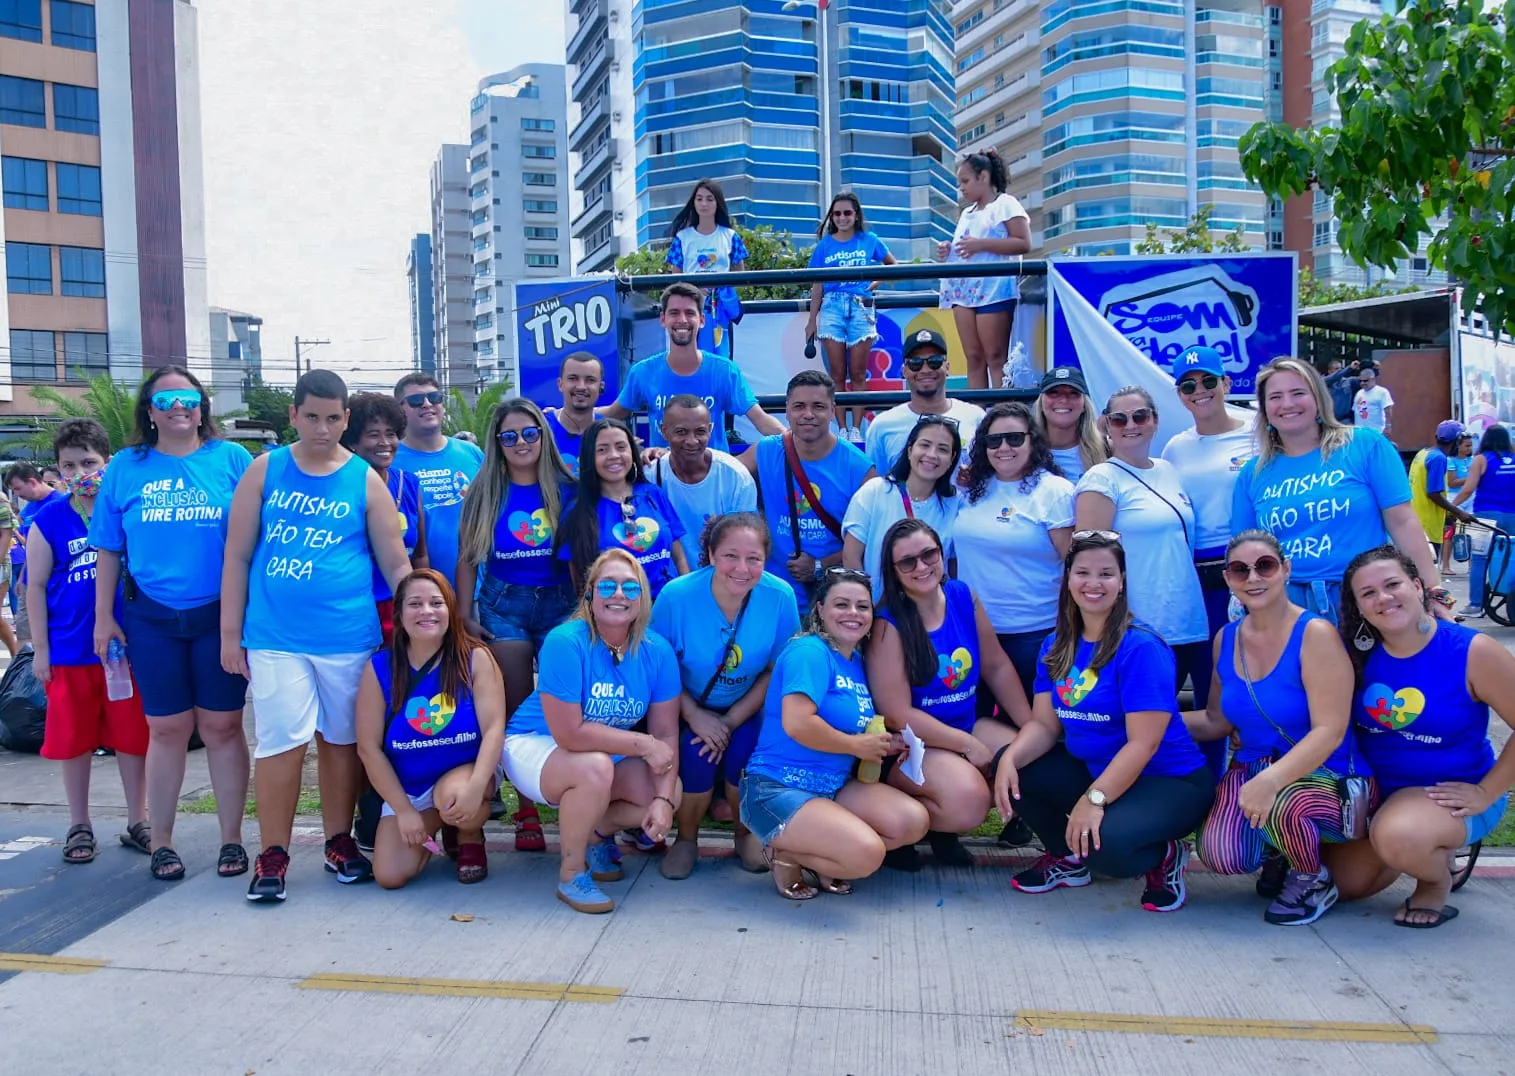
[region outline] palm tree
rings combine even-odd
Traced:
[[[52,385],[43,384],[32,386],[32,396],[37,402],[50,407],[54,415],[40,421],[37,433],[25,441],[34,450],[50,453],[55,429],[59,422],[69,418],[92,418],[100,422],[110,440],[112,452],[118,451],[128,443],[135,430],[136,387],[113,380],[109,374],[98,374],[89,379],[84,393],[78,398],[65,395]]]
[[[453,388],[447,406],[447,425],[449,433],[455,435],[464,431],[471,432],[481,446],[491,434],[490,423],[495,407],[504,399],[513,394],[509,378],[487,385],[479,394],[476,400],[471,403],[461,390]]]

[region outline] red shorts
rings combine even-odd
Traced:
[[[377,611],[381,626],[382,638],[382,644],[386,647],[392,643],[394,602],[392,598],[376,602]]]
[[[46,685],[47,717],[41,755],[51,760],[65,760],[91,753],[102,747],[127,755],[146,755],[149,733],[140,696],[135,690],[131,699],[112,702],[107,699],[105,673],[102,664],[90,666],[51,666],[52,680]]]

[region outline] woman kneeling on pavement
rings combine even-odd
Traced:
[[[384,802],[375,840],[373,866],[375,880],[385,889],[401,888],[423,871],[437,847],[432,840],[440,828],[444,847],[455,856],[458,881],[476,883],[488,876],[482,828],[490,816],[490,803],[502,777],[505,697],[502,674],[485,644],[467,634],[450,586],[439,572],[423,568],[408,575],[396,588],[392,646],[375,654],[362,674],[356,708],[358,751],[371,783]]]
[[[888,772],[887,783],[921,801],[930,815],[931,829],[926,835],[937,863],[970,867],[974,860],[957,836],[982,824],[991,804],[991,789],[987,778],[997,750],[1014,740],[1015,727],[1029,721],[1029,707],[1013,663],[1000,646],[984,610],[964,581],[945,578],[942,541],[932,527],[921,519],[904,519],[891,526],[883,538],[884,603],[875,622],[866,660],[869,687],[892,732],[908,727],[927,744],[923,764],[924,784],[917,785],[897,764]],[[900,870],[919,871],[922,862],[913,844],[888,852],[884,865]],[[976,718],[979,681],[988,686],[1006,719]]]
[[[1059,887],[1089,885],[1092,871],[1114,877],[1147,876],[1141,906],[1154,912],[1176,912],[1186,902],[1187,837],[1207,815],[1214,797],[1214,779],[1176,709],[1174,652],[1151,629],[1134,622],[1127,604],[1125,555],[1118,535],[1108,531],[1078,531],[1072,535],[1055,632],[1042,649],[1031,718],[998,762],[994,797],[1003,815],[1021,814],[1047,849],[1036,865],[1015,875],[1011,883],[1021,892],[1044,893]]]
[[[1515,657],[1494,639],[1459,624],[1436,619],[1416,565],[1401,551],[1387,545],[1358,555],[1348,567],[1342,586],[1341,631],[1356,667],[1354,722],[1360,747],[1379,783],[1383,802],[1371,819],[1367,839],[1327,849],[1327,860],[1344,900],[1376,894],[1406,873],[1417,883],[1394,917],[1395,924],[1418,929],[1435,928],[1459,914],[1446,902],[1452,884],[1451,863],[1457,849],[1486,837],[1502,819],[1515,778],[1515,740],[1508,741],[1496,760],[1488,734],[1490,710],[1515,727]]]
[[[853,892],[849,881],[875,873],[888,850],[913,845],[923,838],[931,822],[924,804],[878,780],[882,760],[899,750],[900,740],[875,717],[862,657],[874,621],[871,583],[865,572],[833,566],[817,585],[803,634],[786,645],[772,671],[760,737],[742,782],[741,819],[763,845],[779,895],[791,900],[810,900],[821,890],[842,896]],[[850,777],[855,760],[869,781]]]
[[[596,884],[624,877],[613,835],[617,829],[640,826],[654,842],[667,837],[680,795],[678,768],[680,678],[678,661],[669,643],[649,629],[652,601],[645,571],[629,551],[614,548],[601,554],[588,569],[575,616],[549,633],[540,654],[538,687],[509,719],[505,747],[506,772],[522,798],[558,808],[561,850],[558,898],[582,913],[606,913],[615,903]]]
[[[1338,900],[1338,891],[1321,858],[1322,844],[1351,840],[1348,821],[1365,820],[1373,789],[1350,729],[1351,664],[1332,624],[1289,600],[1289,566],[1277,539],[1266,531],[1250,530],[1233,537],[1224,551],[1224,575],[1232,594],[1245,607],[1246,617],[1226,625],[1214,639],[1215,668],[1207,709],[1186,714],[1191,732],[1201,741],[1221,741],[1235,733],[1240,741],[1199,837],[1198,855],[1213,872],[1245,875],[1264,868],[1257,892],[1273,900],[1263,915],[1267,923],[1304,926],[1321,918]]]

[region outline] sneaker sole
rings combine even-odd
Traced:
[[[1029,894],[1040,894],[1050,892],[1058,888],[1081,888],[1090,885],[1093,879],[1088,875],[1083,875],[1059,879],[1039,887],[1026,886],[1012,879],[1011,886],[1018,891]]]
[[[335,875],[339,883],[347,885],[360,883],[372,880],[372,873],[358,875],[346,874],[329,862],[324,863],[326,871]]]
[[[1321,904],[1316,906],[1312,914],[1304,918],[1274,918],[1270,912],[1264,912],[1264,921],[1272,925],[1295,926],[1310,925],[1322,918],[1339,900],[1339,891],[1334,885],[1327,892]]]
[[[618,867],[613,871],[591,871],[591,876],[594,881],[599,882],[613,882],[623,880],[625,876],[624,870]]]
[[[579,902],[568,897],[560,891],[556,893],[558,899],[577,912],[588,914],[604,914],[613,911],[615,906],[613,901],[608,900],[602,904],[594,904]]]
[[[286,892],[272,893],[255,893],[249,892],[246,896],[247,902],[260,903],[280,903],[286,900]]]
[[[1158,906],[1146,901],[1141,902],[1143,909],[1155,913],[1161,914],[1175,912],[1181,909],[1185,906],[1187,898],[1187,889],[1185,875],[1190,856],[1186,845],[1181,845],[1176,888],[1170,891],[1176,898],[1173,904],[1166,906]]]

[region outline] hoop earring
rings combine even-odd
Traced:
[[[1353,645],[1359,652],[1366,652],[1372,650],[1376,644],[1376,640],[1366,621],[1362,620],[1359,625],[1353,637]]]

